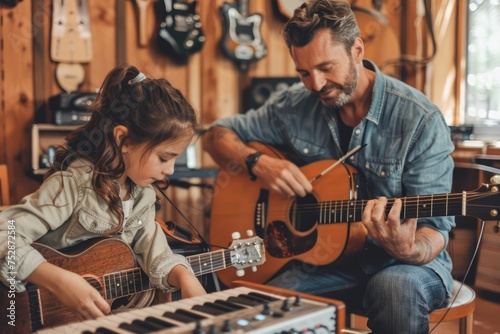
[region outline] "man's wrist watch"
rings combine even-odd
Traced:
[[[260,156],[264,153],[261,152],[255,152],[246,157],[245,161],[246,167],[247,165],[247,170],[251,180],[254,181],[255,181],[257,177],[253,172],[252,170],[254,166],[258,161]]]

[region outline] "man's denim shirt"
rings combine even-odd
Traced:
[[[454,149],[448,127],[439,109],[420,92],[406,84],[384,74],[372,63],[365,60],[363,65],[376,73],[371,106],[365,118],[353,130],[349,146],[349,151],[358,145],[367,144],[365,148],[349,159],[347,163],[355,167],[367,184],[360,185],[369,193],[368,198],[383,196],[394,198],[409,196],[450,193],[451,189],[454,164],[450,154]],[[333,110],[324,106],[316,95],[310,92],[301,84],[297,84],[284,91],[276,93],[261,108],[217,121],[212,125],[227,127],[235,131],[244,142],[257,141],[290,151],[306,164],[325,159],[340,159],[344,154],[340,147],[337,120]],[[371,274],[399,261],[389,257],[372,239],[368,238],[361,259],[361,264],[366,273]],[[441,253],[426,266],[434,270],[442,279],[449,293],[452,291],[451,260],[445,248]],[[455,226],[454,217],[443,217],[439,218],[418,218],[418,227],[430,227],[442,233],[447,245],[449,238],[449,231]]]

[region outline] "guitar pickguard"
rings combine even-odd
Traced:
[[[273,221],[267,226],[266,233],[264,240],[264,244],[268,254],[271,256],[278,258],[288,258],[302,254],[312,249],[316,243],[318,236],[317,230],[315,230],[308,235],[300,237],[291,232],[285,223],[280,221]]]

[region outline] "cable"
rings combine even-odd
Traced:
[[[184,220],[196,233],[199,238],[206,246],[210,247],[210,245],[203,237],[190,221],[183,213],[169,198],[163,191],[160,186],[160,185],[155,182],[153,184],[156,188],[162,195],[172,206],[181,216]]]
[[[459,294],[459,293],[464,285],[475,258],[478,252],[479,248],[483,235],[485,225],[485,221],[483,219],[480,232],[477,244],[470,262],[456,294],[452,301],[450,303],[445,313],[439,321],[430,331],[429,334],[433,332],[442,322],[447,315],[454,303]]]

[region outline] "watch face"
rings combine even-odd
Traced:
[[[250,154],[245,160],[245,161],[247,168],[248,173],[250,176],[251,180],[255,180],[256,179],[256,175],[254,174],[252,170],[254,165],[256,164],[260,156],[260,155],[264,154],[261,152],[257,152]]]

